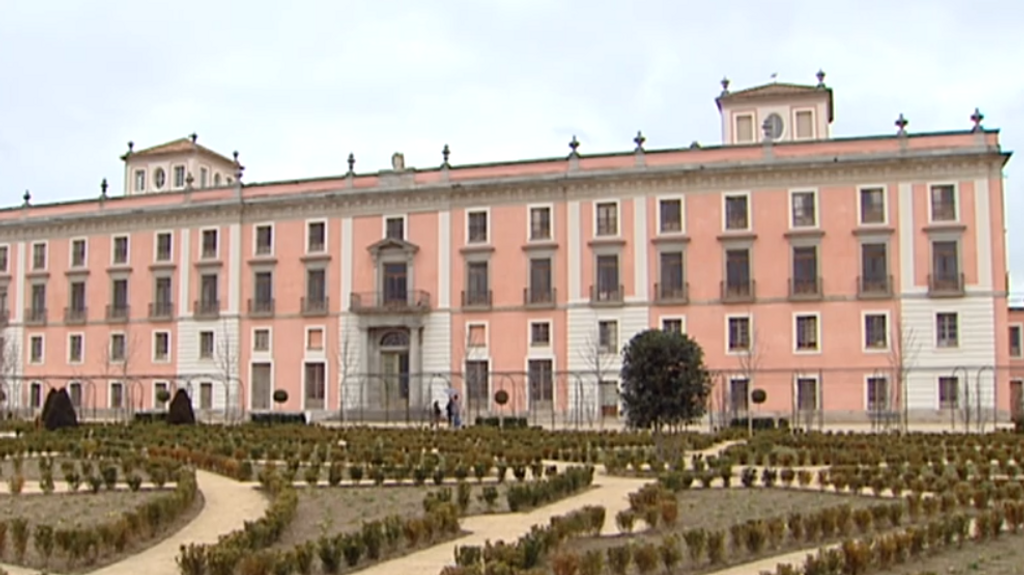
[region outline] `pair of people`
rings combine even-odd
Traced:
[[[453,394],[448,401],[445,410],[449,427],[454,428],[460,428],[462,423],[461,420],[461,411],[459,407],[459,395]],[[439,401],[435,401],[433,405],[434,415],[434,426],[436,427],[440,424],[442,415]]]

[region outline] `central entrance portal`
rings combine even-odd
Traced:
[[[376,405],[386,411],[405,410],[409,401],[410,359],[408,333],[403,331],[392,331],[384,334],[379,342],[380,380]]]

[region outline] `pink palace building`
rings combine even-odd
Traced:
[[[359,172],[351,154],[340,175],[259,183],[244,182],[242,164],[186,138],[124,154],[124,194],[102,193],[76,201],[37,205],[27,191],[22,205],[0,210],[0,367],[6,410],[26,416],[39,408],[48,389],[65,386],[85,416],[105,417],[158,408],[157,390],[186,388],[202,417],[239,416],[260,410],[305,411],[314,419],[417,420],[458,392],[467,420],[485,415],[526,415],[535,421],[568,424],[619,417],[619,351],[634,333],[651,328],[685,331],[701,343],[716,383],[710,412],[716,419],[771,414],[808,427],[825,422],[947,421],[958,426],[1007,421],[1021,409],[1023,312],[1009,309],[1002,168],[1010,156],[976,110],[958,130],[915,134],[901,113],[891,134],[833,138],[834,95],[821,72],[809,86],[778,82],[733,92],[725,79],[716,101],[721,118],[721,144],[649,149],[640,133],[624,152],[591,155],[574,136],[565,156],[459,166],[445,145],[436,166],[414,168],[397,152],[389,169]],[[753,389],[765,390],[767,401],[752,405]],[[287,391],[287,401],[273,402],[275,390]]]

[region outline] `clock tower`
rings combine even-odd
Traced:
[[[725,145],[748,145],[761,143],[766,139],[777,142],[818,140],[830,138],[830,127],[833,120],[833,108],[832,89],[824,84],[825,73],[818,71],[816,85],[809,85],[775,82],[734,92],[729,90],[729,79],[722,79],[722,92],[716,99],[722,122],[722,140]]]

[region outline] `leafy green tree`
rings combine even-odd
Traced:
[[[657,433],[661,432],[665,427],[691,423],[705,414],[711,389],[711,377],[704,364],[703,350],[697,342],[685,334],[652,329],[636,334],[624,348],[621,374],[622,386],[622,399],[628,425],[638,428],[652,429]]]

